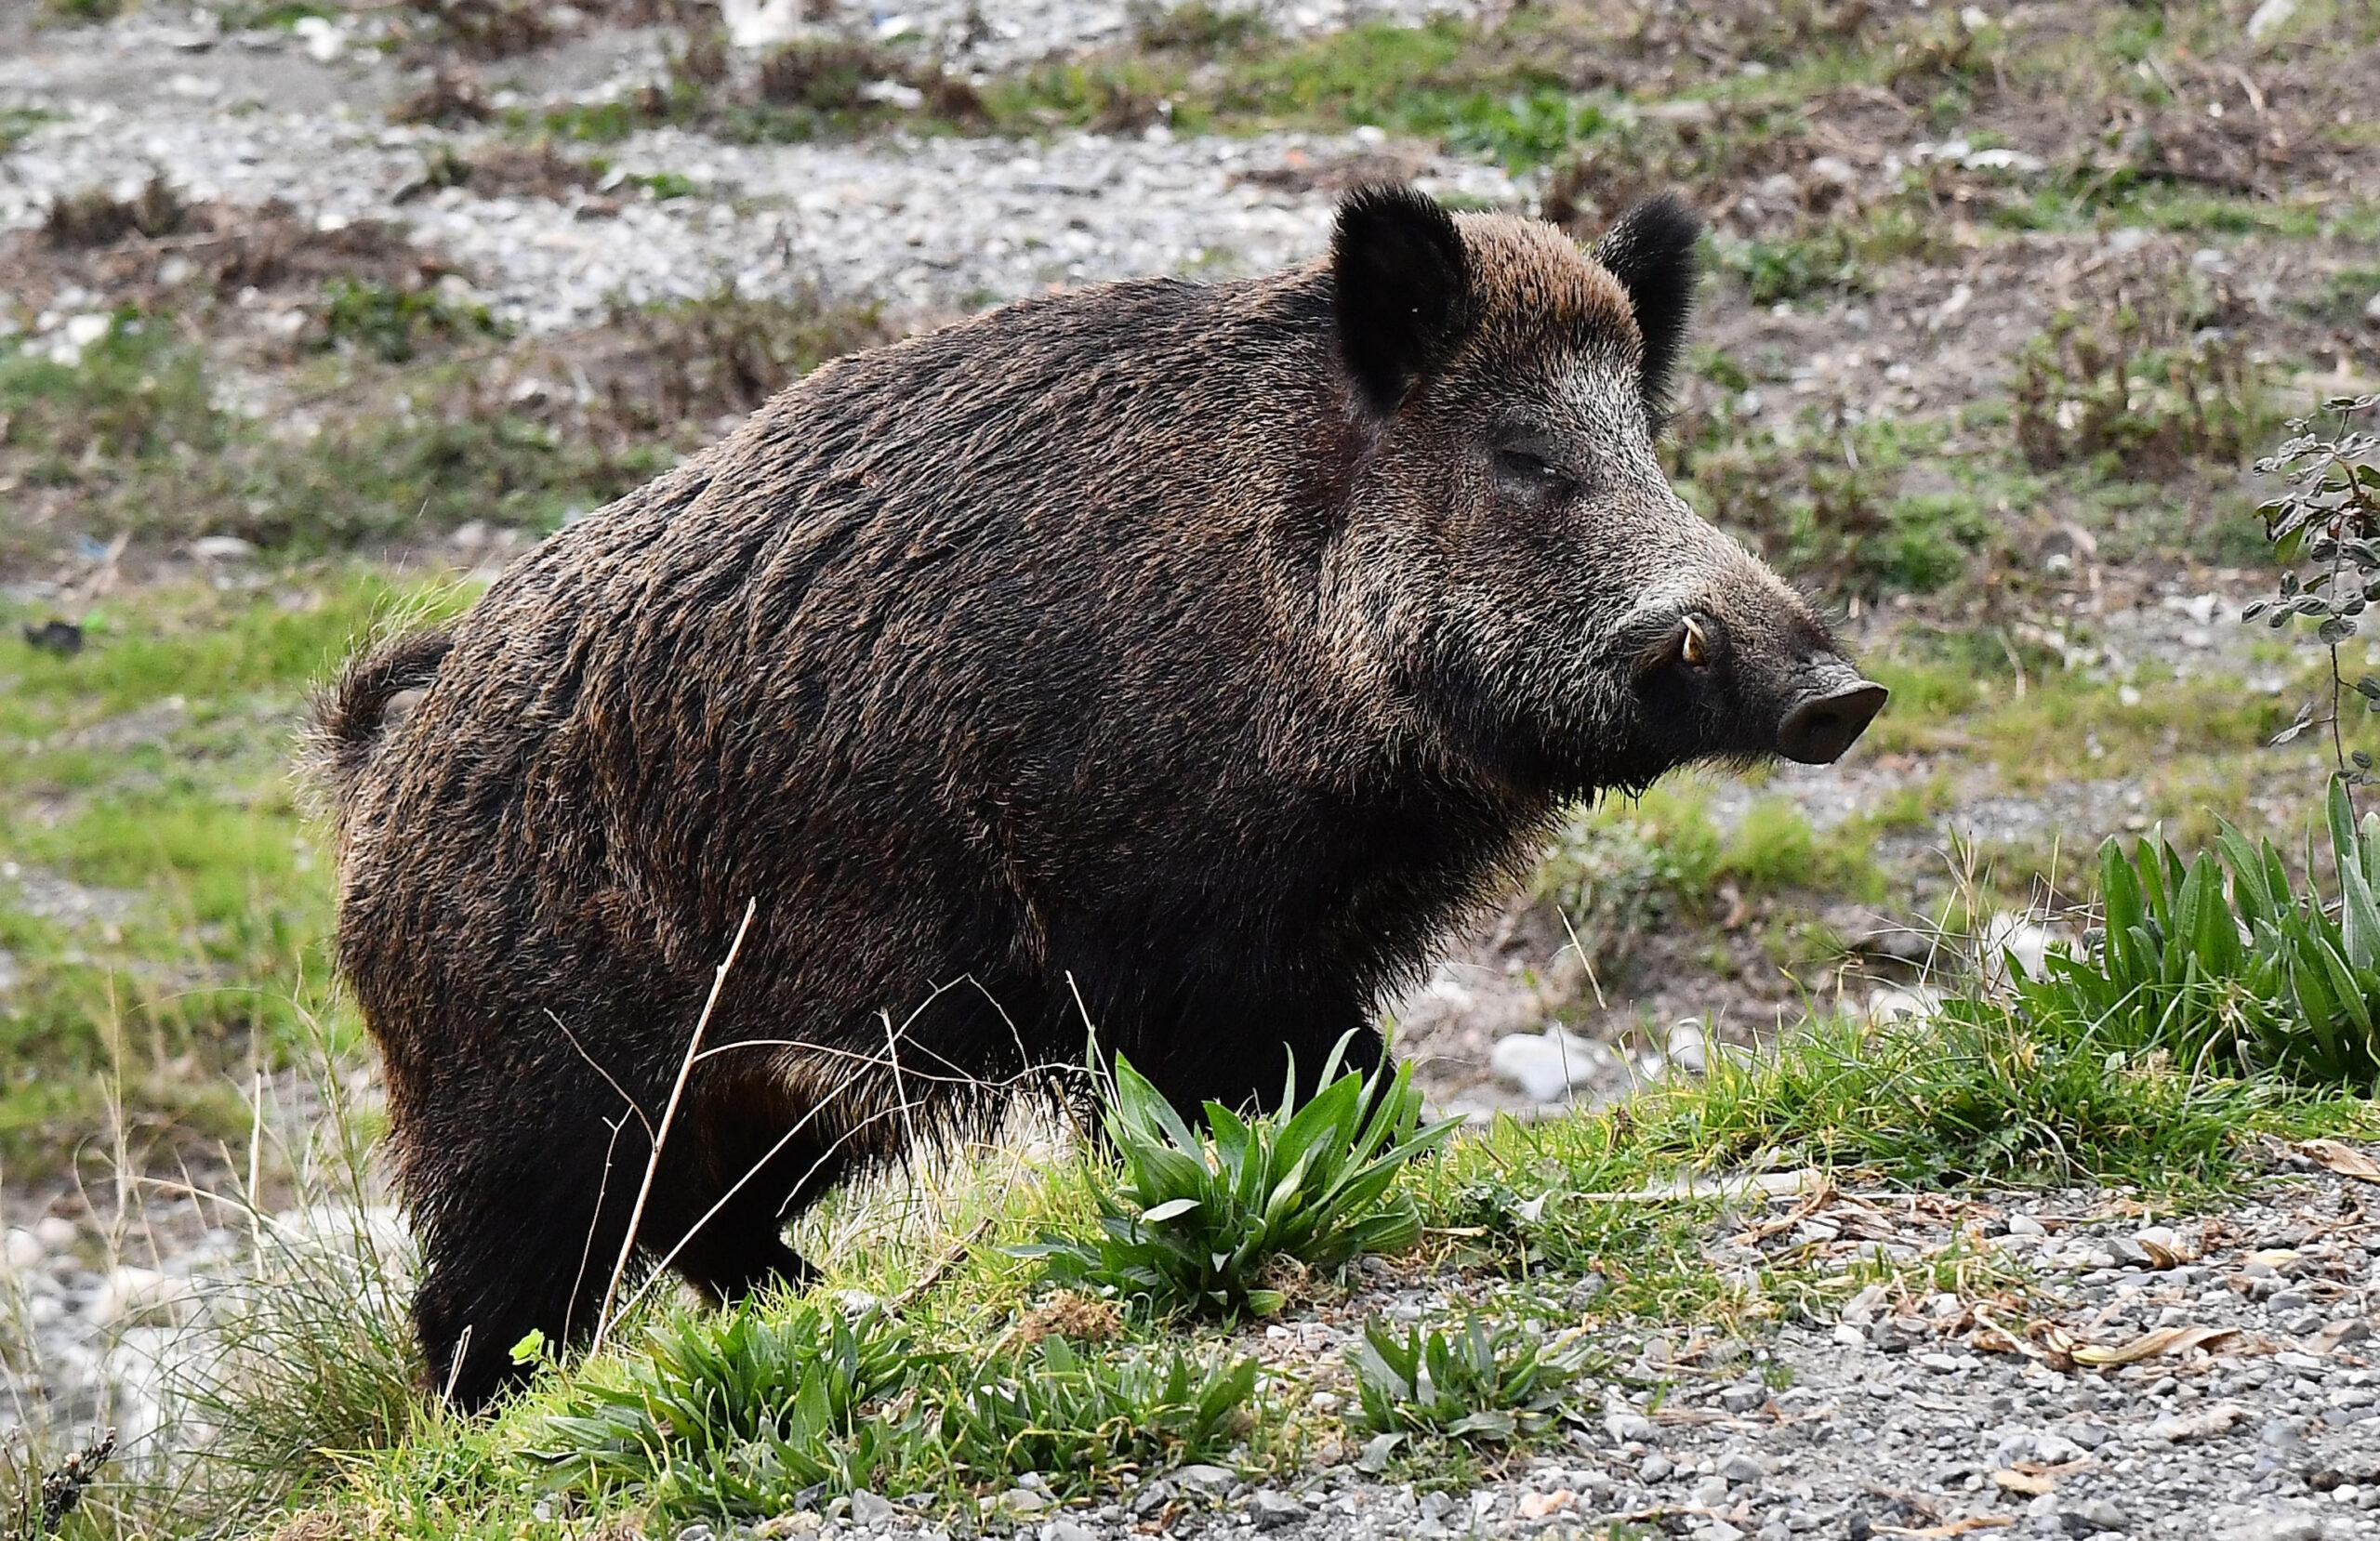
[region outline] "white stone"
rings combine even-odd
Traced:
[[[48,1250],[33,1232],[20,1228],[11,1228],[0,1239],[0,1264],[12,1271],[22,1271],[36,1268],[45,1258]]]
[[[1940,992],[1930,986],[1920,984],[1905,988],[1883,987],[1871,992],[1867,1004],[1868,1016],[1871,1022],[1880,1025],[1896,1021],[1921,1021],[1930,1019],[1938,1011],[1941,1001]]]
[[[112,325],[112,319],[109,314],[93,312],[73,316],[64,322],[46,351],[50,361],[65,367],[79,365],[84,350],[107,336]]]
[[[108,1275],[86,1314],[94,1324],[105,1327],[150,1311],[165,1310],[184,1302],[195,1292],[189,1279],[166,1275],[153,1270],[127,1265],[117,1268]]]
[[[1490,1051],[1490,1070],[1533,1101],[1546,1103],[1563,1100],[1573,1087],[1588,1083],[1611,1063],[1611,1051],[1556,1024],[1540,1034],[1514,1034],[1498,1040]]]
[[[309,16],[298,19],[292,28],[293,34],[300,41],[309,56],[317,62],[328,63],[346,51],[347,36],[343,30],[329,19]]]
[[[2325,1519],[2317,1514],[2292,1508],[2268,1509],[2239,1508],[2218,1511],[2213,1518],[2215,1541],[2323,1541],[2328,1533]]]
[[[722,0],[721,11],[730,42],[739,48],[756,48],[778,46],[791,41],[801,33],[805,0]]]
[[[2263,0],[2250,17],[2246,26],[2246,33],[2251,42],[2260,42],[2283,26],[2294,17],[2297,7],[2297,0]]]
[[[1842,1322],[1856,1327],[1864,1326],[1873,1322],[1888,1298],[1887,1292],[1881,1284],[1870,1284],[1844,1303],[1840,1315]]]
[[[2012,966],[2027,978],[2040,978],[2044,970],[2046,955],[2056,938],[2050,929],[2033,919],[2003,913],[1989,918],[1977,940],[1978,961],[1985,977],[1996,983],[2008,983],[2008,970]]]

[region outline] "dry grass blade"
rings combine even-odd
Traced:
[[[634,1248],[638,1231],[678,1109],[716,1007],[756,914],[758,901],[749,901],[727,955],[718,968],[653,1140],[648,1161],[607,1287],[589,1352],[601,1350],[615,1319],[614,1311],[620,1285]]]
[[[2069,1350],[2070,1357],[2079,1363],[2096,1366],[2122,1365],[2166,1354],[2180,1354],[2238,1335],[2235,1327],[2179,1326],[2156,1329],[2120,1346],[2080,1344]]]

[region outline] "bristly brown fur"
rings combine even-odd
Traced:
[[[708,451],[526,554],[458,622],[362,660],[326,698],[317,741],[341,802],[338,961],[386,1057],[398,1172],[426,1257],[416,1314],[434,1381],[475,1405],[515,1374],[507,1352],[527,1331],[584,1335],[705,993],[747,902],[759,915],[720,999],[635,1243],[722,1298],[800,1269],[780,1225],[839,1179],[990,1115],[1044,1066],[1120,1050],[1180,1107],[1277,1098],[1289,1056],[1310,1075],[1343,1036],[1361,1068],[1383,1051],[1372,1013],[1442,932],[1518,871],[1564,797],[1648,780],[1686,758],[1765,749],[1798,671],[1835,655],[1821,626],[1765,569],[1676,502],[1654,462],[1640,399],[1648,317],[1619,281],[1545,226],[1374,196],[1382,257],[1213,285],[1145,280],[1027,302],[817,370]],[[1652,678],[1635,664],[1690,605],[1729,663],[1723,681]],[[1502,437],[1523,430],[1572,478],[1561,496],[1514,481]],[[406,691],[423,692],[401,725],[380,717]]]

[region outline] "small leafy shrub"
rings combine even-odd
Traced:
[[[1440,107],[1419,107],[1417,126],[1437,134],[1454,151],[1492,159],[1517,169],[1545,164],[1600,134],[1610,119],[1602,107],[1558,88],[1550,87],[1500,98],[1482,94],[1454,99]]]
[[[128,7],[131,0],[46,0],[48,9],[54,16],[73,21],[88,22],[106,21],[123,14]]]
[[[203,354],[177,339],[169,323],[126,310],[115,314],[107,332],[70,363],[0,342],[0,450],[14,449],[33,456],[32,475],[36,481],[68,483],[86,476],[94,461],[120,469],[133,462],[176,454],[205,454],[221,446],[229,425],[212,403]]]
[[[610,368],[595,376],[606,428],[635,439],[751,411],[796,378],[826,360],[882,341],[888,335],[876,308],[830,305],[812,292],[750,299],[723,287],[701,297],[642,307],[615,306],[605,327],[621,343]]]
[[[1839,224],[1828,224],[1807,235],[1720,243],[1717,250],[1721,268],[1741,279],[1752,304],[1765,306],[1827,292],[1855,293],[1871,287],[1868,274],[1853,250],[1849,235]]]
[[[2193,459],[2238,463],[2268,425],[2263,380],[2236,337],[2202,333],[2149,348],[2141,315],[2126,307],[2103,326],[2088,324],[2064,311],[2019,354],[2011,389],[2013,425],[2018,449],[2035,469],[2098,460],[2119,474],[2138,478],[2161,476]]]
[[[60,114],[44,109],[13,105],[0,106],[0,155],[7,154],[41,127],[59,119]]]
[[[1352,1420],[1360,1430],[1376,1435],[1423,1435],[1501,1442],[1539,1435],[1556,1419],[1576,1387],[1600,1362],[1583,1337],[1553,1342],[1514,1324],[1495,1324],[1472,1313],[1452,1333],[1415,1324],[1401,1335],[1378,1316],[1365,1322],[1362,1340],[1346,1354],[1356,1383],[1358,1404]]]
[[[502,336],[503,329],[484,305],[453,299],[432,289],[398,289],[383,283],[335,277],[326,287],[319,316],[323,346],[357,348],[390,363],[407,362],[424,349],[466,337]]]
[[[774,106],[803,109],[823,115],[853,112],[864,106],[863,89],[874,82],[901,79],[907,72],[905,59],[853,40],[818,39],[788,43],[771,54],[760,65],[757,85],[760,99]]]
[[[1244,1119],[1218,1103],[1206,1104],[1204,1135],[1193,1132],[1166,1100],[1119,1056],[1103,1122],[1122,1166],[1119,1184],[1098,1192],[1099,1234],[1094,1240],[1050,1237],[1025,1253],[1041,1258],[1049,1279],[1098,1297],[1136,1302],[1159,1314],[1266,1315],[1286,1303],[1275,1271],[1285,1263],[1314,1270],[1332,1270],[1365,1253],[1398,1251],[1419,1239],[1421,1220],[1410,1199],[1391,1190],[1401,1166],[1445,1142],[1455,1124],[1419,1126],[1421,1100],[1408,1067],[1337,1075],[1343,1043],[1322,1068],[1323,1090],[1301,1107],[1286,1094],[1278,1114]]]
[[[496,114],[475,74],[467,69],[443,65],[433,70],[422,86],[390,108],[390,121],[403,125],[431,125],[453,128],[486,122]]]
[[[153,174],[130,198],[121,198],[102,187],[60,195],[52,201],[42,226],[43,239],[55,249],[74,249],[107,246],[136,235],[153,240],[181,232],[191,222],[192,208],[160,174]]]
[[[1675,785],[1659,785],[1633,802],[1607,800],[1580,810],[1564,824],[1554,850],[1536,870],[1531,897],[1560,911],[1599,978],[1615,982],[1632,961],[1642,940],[1700,918],[1715,882],[1725,844],[1701,798]]]
[[[1135,133],[1163,121],[1185,127],[1174,93],[1180,84],[1173,74],[1144,55],[1115,59],[1062,59],[1041,63],[1012,78],[993,84],[988,92],[988,112],[1003,127],[1044,128],[1063,125],[1087,127],[1102,133]]]
[[[2340,774],[2360,784],[2373,769],[2368,754],[2346,752],[2341,715],[2347,686],[2340,647],[2360,629],[2360,619],[2370,602],[2380,596],[2380,433],[2373,432],[2373,415],[2380,413],[2380,393],[2331,399],[2316,413],[2288,422],[2288,437],[2274,454],[2256,462],[2258,474],[2281,477],[2285,491],[2258,508],[2277,560],[2308,569],[2283,573],[2277,598],[2248,604],[2241,617],[2282,631],[2294,620],[2316,621],[2315,641],[2329,652],[2332,688],[2327,719]],[[2380,680],[2364,675],[2352,687],[2372,711],[2380,712]],[[2318,723],[2310,704],[2277,742],[2284,742]]]
[[[471,57],[485,59],[504,58],[535,49],[553,40],[556,34],[550,8],[534,0],[408,0],[409,7],[430,24],[439,41]]]
[[[547,133],[562,138],[588,143],[605,144],[625,140],[650,124],[668,121],[667,116],[655,116],[648,110],[653,104],[615,100],[571,103],[547,111],[536,123]]]
[[[803,1488],[824,1482],[841,1492],[862,1488],[896,1457],[891,1425],[861,1411],[907,1387],[922,1364],[902,1330],[874,1312],[852,1319],[813,1304],[775,1319],[747,1304],[719,1318],[675,1318],[659,1327],[618,1379],[583,1378],[571,1403],[545,1422],[548,1448],[537,1452],[557,1489],[628,1485],[670,1510],[760,1515]]]
[[[1763,552],[1792,571],[1818,576],[1839,595],[1934,591],[1994,564],[2004,525],[1980,490],[1908,493],[1902,485],[1911,469],[1937,453],[1938,441],[1871,421],[1849,432],[1822,414],[1805,414],[1792,433],[1751,428],[1725,407],[1682,419],[1666,451],[1675,474],[1691,483],[1689,501],[1747,534]]]
[[[1210,0],[1190,0],[1166,7],[1144,2],[1131,7],[1135,38],[1142,48],[1207,54],[1244,47],[1272,36],[1271,25],[1261,8],[1245,5],[1218,5]]]
[[[880,120],[907,116],[920,111],[949,121],[974,122],[983,118],[984,105],[970,85],[930,62],[921,62],[869,44],[847,39],[825,38],[788,42],[761,61],[751,100],[724,102],[713,115],[715,130],[733,138],[764,142],[802,140],[831,133],[849,133]]]
[[[919,1398],[924,1412],[918,1443],[927,1464],[971,1488],[987,1488],[1033,1470],[1066,1491],[1089,1490],[1126,1470],[1210,1460],[1223,1455],[1243,1431],[1256,1390],[1258,1364],[1252,1357],[1200,1358],[1178,1350],[1164,1356],[1130,1352],[1113,1360],[1090,1358],[1060,1337],[1049,1337],[1025,1354],[997,1358]]]
[[[1808,162],[1807,125],[1799,114],[1765,104],[1723,100],[1711,103],[1714,116],[1708,122],[1679,122],[1613,113],[1597,135],[1552,166],[1540,203],[1543,217],[1590,242],[1628,206],[1655,192],[1675,190],[1699,207],[1717,207],[1735,203],[1735,190],[1776,173],[1797,171]],[[1718,255],[1726,262],[1725,242]]]

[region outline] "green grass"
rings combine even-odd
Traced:
[[[1782,929],[1790,930],[1802,902],[1884,902],[1891,880],[1871,851],[1875,835],[1920,817],[1902,800],[1836,828],[1818,829],[1795,807],[1779,797],[1757,797],[1726,826],[1712,811],[1711,784],[1690,776],[1673,779],[1633,799],[1609,799],[1580,811],[1564,826],[1532,880],[1531,897],[1559,913],[1603,987],[1625,992],[1633,981],[1632,964],[1648,937],[1684,933],[1712,936],[1724,915],[1737,906],[1780,900]],[[1911,790],[1920,801],[1935,794]]]
[[[483,305],[453,299],[434,290],[400,290],[379,283],[337,278],[326,288],[320,310],[324,346],[360,348],[389,363],[404,363],[430,348],[460,340],[502,336],[504,329]]]
[[[45,109],[13,105],[0,106],[0,155],[5,155],[13,150],[34,131],[50,123],[59,121],[61,115]]]
[[[1367,1460],[1412,1436],[1502,1443],[1541,1436],[1571,1404],[1579,1383],[1596,1362],[1592,1345],[1580,1336],[1551,1342],[1540,1329],[1469,1315],[1448,1330],[1413,1324],[1399,1333],[1377,1316],[1365,1322],[1362,1340],[1347,1352],[1357,1391],[1356,1429],[1387,1442],[1367,1445]]]
[[[87,460],[114,464],[210,454],[224,442],[224,422],[212,403],[202,357],[177,339],[170,325],[128,310],[117,313],[108,333],[86,349],[77,362],[63,363],[10,341],[0,341],[0,447],[22,463],[30,479],[46,485],[71,482]]]
[[[221,27],[227,32],[248,30],[291,30],[301,20],[312,19],[334,20],[340,14],[336,7],[323,0],[249,0],[245,3],[225,7],[219,14]]]
[[[126,13],[132,6],[134,0],[44,0],[45,7],[51,17],[62,21],[80,23],[94,23],[109,20]]]
[[[375,623],[392,615],[451,612],[469,597],[447,583],[400,584],[376,573],[335,570],[287,577],[269,602],[193,587],[99,605],[83,614],[87,646],[72,659],[36,652],[16,639],[17,623],[37,612],[0,603],[0,856],[38,876],[37,894],[60,888],[90,900],[60,915],[34,915],[14,883],[0,880],[0,939],[23,978],[0,1008],[0,1160],[16,1175],[70,1157],[72,1132],[102,1129],[107,1100],[120,1092],[137,1131],[218,1136],[239,1125],[234,1076],[250,1063],[280,1064],[307,1039],[325,977],[330,882],[287,766],[305,694]],[[351,1024],[334,1028],[353,1047]]]
[[[567,1493],[592,1513],[718,1521],[785,1511],[805,1491],[922,1494],[928,1514],[964,1515],[1038,1470],[1059,1499],[1108,1495],[1124,1475],[1196,1458],[1281,1474],[1331,1429],[1308,1395],[1330,1366],[1276,1363],[1263,1393],[1232,1337],[1084,1311],[1045,1292],[1013,1242],[1092,1221],[1087,1201],[1119,1181],[1104,1157],[1087,1152],[1054,1165],[997,1155],[974,1178],[936,1183],[939,1222],[834,1253],[821,1289],[717,1315],[654,1306],[597,1361],[554,1363],[489,1423],[460,1427],[426,1414],[402,1444],[341,1459],[337,1482],[309,1495],[346,1518],[333,1534],[545,1534],[538,1508]],[[1753,1333],[1778,1317],[1822,1311],[1887,1270],[1952,1290],[2008,1287],[2004,1267],[1955,1245],[1908,1262],[1831,1269],[1775,1258],[1749,1273],[1713,1270],[1706,1254],[1725,1202],[1677,1183],[1694,1171],[1812,1162],[1929,1190],[1946,1181],[2124,1181],[2164,1195],[2212,1192],[2235,1178],[2239,1154],[2258,1131],[2377,1133],[2370,1108],[2210,1072],[2137,1046],[2115,1047],[2090,1024],[1976,1000],[1929,1028],[1820,1021],[1765,1061],[1722,1057],[1707,1078],[1671,1083],[1623,1110],[1471,1132],[1397,1179],[1423,1222],[1423,1263],[1497,1294],[1498,1324],[1448,1316],[1375,1335],[1356,1365],[1355,1431],[1493,1441],[1546,1428],[1613,1331],[1642,1322]],[[899,1308],[845,1315],[833,1291],[853,1289]],[[1525,1324],[1531,1319],[1585,1329],[1556,1343]]]
[[[438,296],[336,279],[320,304],[320,340],[339,349],[311,382],[321,427],[302,441],[218,403],[209,384],[218,361],[169,318],[126,313],[72,365],[0,343],[0,469],[51,491],[63,525],[102,538],[119,533],[155,540],[228,533],[290,555],[326,555],[369,542],[443,532],[474,520],[545,533],[646,482],[712,436],[719,416],[747,411],[820,361],[883,336],[872,308],[826,305],[808,296],[747,300],[728,294],[615,311],[600,361],[568,365],[533,343],[494,363],[485,356],[503,330],[483,308]],[[593,373],[594,401],[524,406],[508,387],[539,371]],[[37,531],[0,530],[0,560],[46,552]]]

